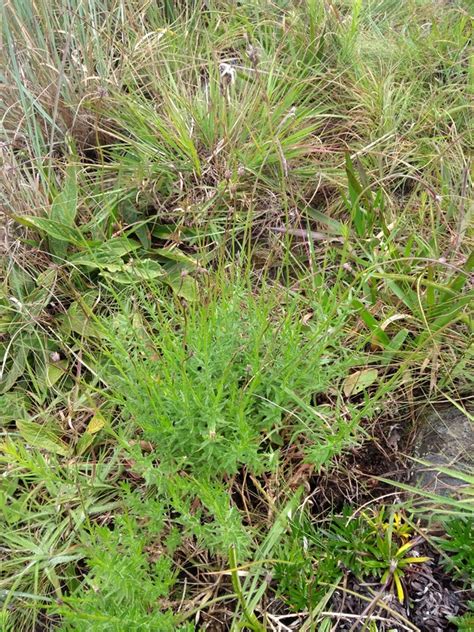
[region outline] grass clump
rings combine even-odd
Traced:
[[[437,468],[463,484],[457,496],[442,497],[417,487],[406,472],[420,407],[448,401],[468,415],[472,378],[472,257],[469,160],[472,141],[470,90],[471,17],[465,2],[367,0],[247,2],[202,1],[137,4],[128,0],[10,1],[2,13],[4,98],[1,107],[2,198],[0,316],[1,620],[4,630],[265,630],[468,629],[472,477],[466,467]]]

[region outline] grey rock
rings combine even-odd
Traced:
[[[418,484],[422,486],[425,490],[439,494],[448,495],[465,484],[461,479],[439,472],[438,467],[447,467],[460,471],[471,471],[474,464],[474,425],[469,417],[453,406],[443,406],[435,409],[431,408],[420,416],[418,424],[419,429],[415,444],[415,457],[431,464],[434,467],[426,467],[419,464],[415,469],[414,474]]]

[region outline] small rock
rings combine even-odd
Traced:
[[[432,469],[418,464],[413,473],[424,489],[438,494],[449,495],[465,484],[462,480],[437,471],[437,467],[449,467],[453,469],[462,470],[474,463],[474,426],[469,417],[453,406],[443,406],[422,415],[419,420],[419,432],[415,446],[415,457],[434,465]]]

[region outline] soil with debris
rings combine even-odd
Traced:
[[[435,409],[423,410],[417,415],[416,431],[410,437],[400,438],[401,451],[397,445],[392,451],[386,437],[390,435],[382,422],[375,428],[376,440],[366,442],[352,454],[346,455],[344,471],[348,474],[344,485],[318,481],[325,494],[318,500],[333,508],[342,506],[357,492],[359,503],[380,497],[391,488],[380,483],[378,477],[419,484],[428,491],[446,495],[455,494],[464,483],[459,479],[440,474],[436,469],[437,465],[452,465],[461,470],[473,464],[474,444],[474,431],[472,422],[454,406],[442,406]],[[414,629],[413,624],[422,632],[456,631],[458,627],[451,619],[461,616],[469,610],[469,604],[474,598],[474,592],[466,589],[443,570],[438,553],[426,541],[418,547],[418,554],[432,558],[430,562],[414,565],[406,571],[403,580],[407,598],[404,604],[400,603],[390,587],[380,596],[379,603],[385,604],[390,610],[380,605],[372,605],[370,613],[376,622],[378,632],[390,632]],[[335,629],[341,632],[362,630],[367,623],[369,607],[382,586],[376,583],[363,584],[349,572],[343,586],[360,597],[341,590],[336,591],[327,607],[335,616]],[[402,455],[411,452],[417,457],[432,463],[433,469],[415,466]],[[354,490],[351,480],[365,481],[365,485]],[[404,618],[409,623],[405,623],[395,613]],[[390,419],[385,426],[390,429]]]
[[[466,590],[443,571],[439,564],[439,560],[426,545],[421,553],[431,555],[432,562],[420,565],[405,574],[403,581],[407,596],[406,603],[402,604],[389,588],[380,596],[379,603],[384,605],[375,605],[372,609],[370,615],[376,621],[379,632],[414,629],[402,621],[404,620],[416,626],[422,632],[455,632],[458,628],[451,618],[461,616],[468,611],[470,601],[474,596],[472,591]],[[342,590],[335,591],[329,608],[332,612],[341,614],[337,628],[340,632],[361,630],[369,617],[368,609],[372,604],[365,599],[373,600],[381,587],[374,584],[364,584],[349,575],[346,580],[346,589],[359,594],[366,600]],[[356,621],[360,615],[360,622]]]

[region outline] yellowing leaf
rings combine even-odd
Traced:
[[[393,577],[399,602],[402,604],[404,603],[404,590],[400,578],[397,573],[398,572],[395,572]]]
[[[419,557],[411,557],[403,558],[403,560],[402,560],[404,564],[423,563],[430,561],[431,561],[431,558],[426,556],[421,556]]]
[[[89,422],[85,432],[92,435],[100,431],[106,424],[106,420],[103,415],[98,411],[91,419]]]
[[[343,391],[346,397],[349,397],[357,394],[365,390],[377,380],[378,376],[378,371],[375,369],[363,369],[355,372],[348,376],[345,381],[343,387]]]

